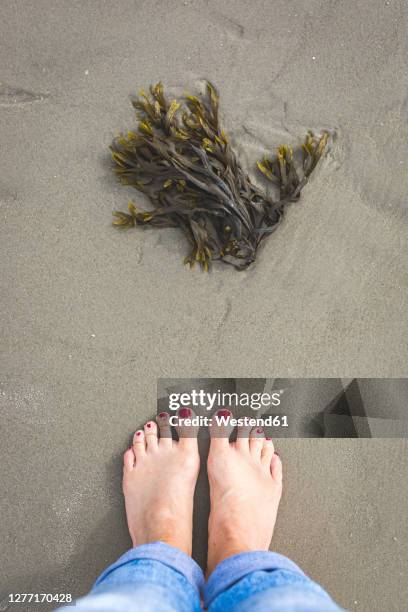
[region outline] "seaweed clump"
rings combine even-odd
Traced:
[[[112,142],[111,150],[115,173],[124,184],[133,186],[148,197],[152,205],[152,210],[143,210],[130,201],[127,212],[114,211],[114,225],[122,229],[142,225],[160,228],[180,227],[191,244],[191,251],[184,261],[192,267],[196,261],[207,271],[212,260],[221,260],[243,270],[255,260],[258,248],[263,239],[276,229],[288,204],[298,200],[301,191],[322,155],[328,142],[328,132],[316,137],[310,132],[301,146],[294,150],[285,145],[279,147],[275,155],[265,158],[257,163],[258,169],[273,187],[274,197],[268,191],[259,189],[242,169],[227,136],[219,124],[218,94],[214,86],[207,81],[205,96],[187,95],[181,99],[169,101],[165,96],[161,82],[150,87],[150,95],[142,90],[139,98],[132,101],[139,120],[137,129],[121,135]]]

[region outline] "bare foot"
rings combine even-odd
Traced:
[[[134,546],[156,541],[161,541],[178,548],[191,556],[192,545],[192,530],[193,496],[199,469],[199,456],[196,437],[192,437],[195,433],[192,427],[178,427],[179,442],[173,441],[170,432],[168,413],[161,413],[157,418],[158,425],[153,421],[149,421],[142,430],[136,431],[133,440],[133,445],[124,453],[124,464],[123,487],[129,532]],[[178,416],[186,419],[194,414],[190,409],[179,409]]]
[[[224,426],[222,432],[214,425],[212,429],[211,445],[208,460],[208,474],[210,486],[211,509],[209,518],[208,573],[212,572],[220,561],[235,554],[248,551],[268,550],[272,537],[282,490],[282,462],[275,452],[272,440],[265,438],[263,430],[255,428],[249,431],[244,428],[238,429],[237,441],[230,444],[228,436],[229,431]],[[225,417],[229,411],[218,411]]]

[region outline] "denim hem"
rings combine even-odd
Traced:
[[[255,571],[263,571],[283,570],[290,571],[301,576],[305,576],[301,569],[293,562],[286,557],[280,554],[272,552],[259,551],[257,552],[248,552],[235,555],[223,560],[215,569],[210,576],[207,583],[204,588],[204,605],[207,609],[212,601],[221,593],[225,591],[245,576]]]
[[[190,556],[178,549],[159,541],[142,545],[131,549],[121,556],[115,563],[110,566],[99,576],[94,585],[93,588],[100,586],[112,572],[125,565],[136,560],[151,560],[159,562],[165,565],[183,575],[194,588],[201,593],[204,586],[204,576],[201,568]]]

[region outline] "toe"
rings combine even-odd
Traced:
[[[156,422],[152,421],[148,421],[144,427],[144,431],[146,442],[146,448],[147,452],[157,450],[158,446],[158,430]]]
[[[259,427],[252,429],[250,433],[249,442],[249,448],[251,453],[255,458],[260,459],[262,450],[264,443],[264,438],[265,438],[263,429]]]
[[[237,429],[237,436],[236,440],[235,445],[237,449],[245,451],[249,451],[249,438],[251,430],[251,426],[238,426]]]
[[[264,465],[269,467],[274,453],[274,447],[273,442],[271,438],[265,438],[264,441],[261,453],[261,458],[262,462]]]
[[[272,457],[271,464],[271,471],[272,477],[275,482],[280,485],[282,484],[282,463],[279,455],[275,452]]]
[[[157,421],[160,435],[159,444],[160,447],[171,447],[173,442],[172,438],[171,429],[169,422],[169,414],[166,412],[161,412],[157,417]]]
[[[145,438],[143,430],[137,430],[134,435],[133,440],[133,450],[136,461],[145,455]]]
[[[220,409],[213,415],[210,429],[211,439],[211,448],[217,448],[228,447],[230,442],[230,436],[233,430],[233,425],[231,425],[230,421],[233,415],[231,411],[227,409]]]
[[[124,459],[124,473],[132,471],[134,467],[135,457],[132,447],[130,447],[125,451],[123,459]]]
[[[198,427],[193,425],[192,422],[193,417],[196,416],[192,409],[188,408],[180,408],[177,412],[178,420],[178,424],[176,428],[179,440],[179,446],[188,448],[189,447],[196,447],[197,443]]]

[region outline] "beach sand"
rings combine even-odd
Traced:
[[[157,377],[292,377],[408,377],[407,256],[407,5],[396,0],[294,1],[112,1],[3,0],[0,36],[2,68],[0,88],[0,244],[2,265],[0,394],[1,426],[1,598],[11,591],[86,593],[98,573],[129,546],[121,496],[121,456],[134,430],[155,413]],[[206,77],[220,89],[222,120],[245,164],[283,142],[298,142],[309,128],[335,130],[334,147],[277,232],[265,242],[255,266],[242,273],[217,263],[209,275],[181,266],[188,246],[177,230],[118,232],[111,227],[111,210],[125,208],[132,191],[119,185],[109,169],[108,147],[114,135],[135,125],[129,96],[159,79],[176,92],[194,88]],[[405,440],[283,440],[278,445],[286,467],[285,492],[273,547],[293,558],[345,607],[360,610],[401,610],[407,599],[406,567],[408,562],[406,509],[408,454]],[[205,555],[207,487],[203,474],[197,490],[195,556],[203,564]]]

